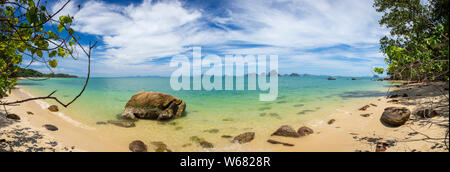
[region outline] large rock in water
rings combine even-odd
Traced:
[[[409,120],[411,113],[411,111],[410,110],[406,108],[393,107],[390,107],[386,108],[381,117],[381,121],[388,125],[396,127],[400,126],[404,124]]]
[[[181,117],[185,110],[186,106],[185,102],[180,99],[167,94],[156,92],[150,92],[142,91],[134,95],[133,95],[126,105],[123,113],[121,116],[122,118],[133,119],[145,119],[160,120],[164,120]]]

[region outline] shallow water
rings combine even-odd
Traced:
[[[296,125],[305,124],[311,124],[311,121],[319,119],[361,99],[381,96],[385,95],[388,88],[386,82],[375,82],[367,78],[359,78],[355,82],[349,78],[340,78],[334,81],[328,81],[326,77],[279,77],[279,93],[277,101],[267,102],[259,101],[259,94],[266,92],[254,91],[173,91],[169,84],[169,78],[91,78],[85,94],[69,108],[61,110],[66,116],[85,125],[95,128],[103,132],[112,134],[120,138],[118,142],[125,144],[137,139],[147,142],[161,141],[167,144],[173,151],[205,151],[190,140],[192,136],[198,136],[214,144],[216,148],[215,151],[242,151],[241,148],[230,143],[230,139],[223,139],[221,135],[229,135],[234,136],[243,132],[250,131],[256,132],[258,137],[264,137],[272,132],[281,125],[286,124]],[[137,127],[127,129],[109,125],[101,126],[96,124],[96,122],[116,119],[122,113],[124,106],[131,96],[141,90],[163,92],[183,99],[187,105],[185,117],[167,122],[141,120],[136,123]],[[55,90],[59,90],[54,94],[64,100],[70,100],[78,93],[84,82],[83,78],[75,79],[53,79],[42,81],[21,80],[19,85],[35,96],[44,96]],[[261,145],[245,151],[269,151],[272,148]]]

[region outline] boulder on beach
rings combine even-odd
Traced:
[[[409,120],[411,113],[411,111],[410,110],[406,108],[393,107],[389,107],[385,109],[381,117],[381,121],[388,125],[396,127],[400,126],[404,124]]]
[[[255,137],[255,133],[253,132],[248,132],[241,134],[235,137],[232,141],[233,143],[237,143],[241,144],[251,142],[254,138]]]
[[[121,116],[122,118],[131,119],[137,119],[135,118],[141,119],[162,120],[166,120],[181,117],[185,110],[186,106],[185,102],[180,99],[167,94],[156,92],[150,92],[142,91],[134,95],[133,95],[126,105],[123,113]]]
[[[299,128],[297,132],[299,135],[300,136],[306,136],[314,133],[314,131],[310,128],[306,127],[303,127]]]
[[[422,110],[418,110],[415,114],[417,116],[421,118],[432,118],[440,115],[439,114],[437,111],[430,109],[420,109]]]
[[[58,106],[56,105],[50,105],[52,106],[48,107],[48,110],[52,112],[58,112],[59,110]]]
[[[129,150],[133,152],[147,152],[147,145],[145,145],[142,141],[138,140],[134,141],[129,144]]]
[[[290,137],[294,137],[296,138],[301,136],[290,126],[286,125],[285,125],[283,126],[282,126],[276,131],[271,135],[274,136],[279,136]]]

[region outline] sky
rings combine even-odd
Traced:
[[[375,11],[370,0],[222,0],[80,0],[73,0],[57,15],[69,15],[74,17],[73,27],[86,46],[88,41],[97,41],[98,45],[92,54],[92,76],[101,77],[148,76],[169,76],[176,68],[168,66],[172,57],[178,55],[186,55],[192,58],[192,47],[201,47],[203,56],[214,54],[224,57],[229,54],[234,55],[260,55],[278,55],[279,65],[279,73],[304,73],[320,75],[347,76],[373,76],[373,67],[385,67],[384,56],[379,49],[379,39],[389,32],[377,23],[381,15]],[[87,70],[87,58],[80,54],[79,60],[64,59],[59,61],[59,65],[55,72],[66,73],[84,76]],[[51,12],[59,9],[66,0],[61,0],[48,3]],[[31,67],[44,72],[48,72],[43,64],[36,64]]]

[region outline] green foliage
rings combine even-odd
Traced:
[[[51,68],[56,68],[58,64],[57,56],[64,58],[72,54],[74,46],[76,42],[73,38],[74,30],[71,28],[72,20],[71,16],[62,16],[58,19],[53,19],[53,15],[48,12],[45,5],[40,4],[40,1],[28,0],[0,0],[0,62],[0,95],[5,95],[11,88],[17,84],[17,79],[12,76],[17,72],[24,57],[28,57],[36,61],[46,62]],[[57,25],[57,32],[50,29],[52,25]],[[70,41],[70,43],[65,43]]]
[[[374,72],[376,72],[378,74],[383,74],[384,72],[384,68],[376,68],[378,67],[374,68]]]
[[[380,40],[382,52],[388,56],[385,61],[388,65],[387,72],[393,79],[408,80],[421,80],[419,81],[429,80],[433,81],[438,80],[448,80],[449,73],[448,72],[449,68],[448,64],[449,56],[448,21],[448,10],[449,0],[431,0],[426,4],[422,4],[420,0],[375,0],[374,6],[377,11],[384,14],[379,22],[390,30],[390,35],[384,37]],[[377,73],[381,71],[380,69],[374,69]]]

